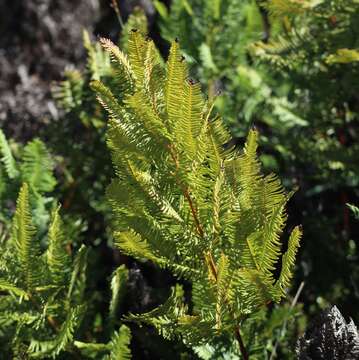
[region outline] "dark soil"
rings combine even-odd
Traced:
[[[118,34],[120,28],[114,12],[111,7],[111,0],[14,0],[10,1],[0,0],[0,127],[5,131],[7,135],[23,142],[37,135],[44,125],[61,117],[51,95],[51,82],[60,80],[65,68],[73,66],[81,68],[85,61],[85,53],[82,43],[82,32],[84,28],[95,35],[114,37]],[[122,13],[125,18],[133,6],[140,3],[149,15],[153,17],[153,9],[146,0],[136,1],[121,1],[120,4]]]

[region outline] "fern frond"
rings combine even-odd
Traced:
[[[24,182],[27,182],[30,187],[34,190],[41,193],[44,192],[51,192],[54,188],[56,184],[56,181],[53,175],[54,163],[44,143],[38,139],[35,139],[27,144],[24,149],[21,167],[21,171]]]
[[[91,77],[91,80],[99,80],[110,73],[111,69],[109,57],[107,53],[103,51],[101,47],[98,43],[92,44],[90,38],[89,34],[85,29],[83,32],[83,40],[84,46],[87,51],[87,65],[88,71]]]
[[[12,152],[4,134],[0,128],[0,151],[2,155],[1,160],[3,161],[7,175],[10,179],[13,179],[17,177],[19,173],[16,162],[12,154]]]
[[[30,208],[29,203],[29,191],[28,186],[25,182],[21,187],[17,201],[15,214],[13,219],[12,232],[12,240],[15,246],[19,265],[22,269],[22,275],[26,289],[31,290],[35,285],[38,279],[37,268],[38,262],[39,248],[34,236],[36,231],[35,227],[32,225]]]
[[[130,314],[125,317],[126,320],[140,323],[142,322],[147,324],[152,325],[157,328],[161,335],[168,339],[172,339],[176,331],[176,325],[177,321],[185,316],[186,310],[182,302],[183,292],[182,287],[178,286],[171,288],[171,294],[165,303],[154,309],[146,313],[138,314]]]
[[[83,294],[85,289],[86,283],[87,258],[88,254],[88,249],[83,244],[78,251],[74,260],[73,270],[72,270],[70,282],[68,288],[67,296],[67,300],[71,303],[77,303],[83,299]]]
[[[143,36],[137,29],[132,29],[129,36],[128,49],[129,59],[132,66],[136,81],[136,86],[141,87],[144,82],[145,60],[146,59],[147,43]]]
[[[231,279],[230,266],[228,257],[222,254],[218,262],[216,277],[216,326],[217,330],[221,330],[223,319],[232,303],[232,298],[231,283],[230,285]]]
[[[293,229],[288,242],[288,249],[284,255],[283,255],[281,272],[278,280],[275,286],[279,287],[282,293],[282,296],[285,296],[285,292],[288,287],[293,276],[293,272],[295,261],[296,255],[298,251],[300,240],[302,236],[302,229],[298,226]]]
[[[33,354],[34,357],[37,357],[45,355],[54,358],[66,349],[67,345],[72,343],[74,336],[75,332],[79,325],[84,312],[85,308],[84,306],[77,306],[69,310],[66,319],[60,328],[58,333],[54,339],[45,341],[41,341],[33,339],[30,343],[29,348],[29,352]]]
[[[123,325],[119,328],[119,332],[115,332],[113,336],[109,345],[111,349],[111,354],[105,359],[112,360],[127,360],[131,359],[131,351],[129,346],[131,339],[131,334],[130,330],[127,326]]]
[[[121,300],[124,296],[125,289],[126,283],[128,279],[128,270],[122,265],[116,269],[112,275],[111,284],[112,295],[109,307],[109,318],[110,322],[113,322],[116,316]]]
[[[133,29],[137,29],[141,35],[146,36],[148,32],[148,23],[146,15],[142,7],[138,7],[136,6],[131,13],[128,18],[121,32],[120,43],[120,48],[124,50],[124,51],[128,51],[128,45],[130,34]]]
[[[190,81],[186,81],[183,87],[182,102],[182,115],[176,120],[175,128],[176,140],[178,141],[178,145],[186,148],[185,154],[187,155],[189,161],[193,161],[197,148],[197,138],[203,125],[202,114],[204,106],[200,85],[199,83],[193,83]]]
[[[70,268],[70,259],[68,254],[66,250],[66,240],[63,231],[63,226],[64,226],[59,214],[60,206],[54,210],[52,216],[52,220],[49,228],[48,239],[49,245],[46,254],[46,259],[47,263],[50,273],[51,277],[55,284],[60,285],[64,285]]]
[[[154,325],[165,338],[181,337],[186,344],[194,345],[211,341],[222,334],[234,331],[234,323],[272,301],[279,301],[283,291],[275,284],[274,273],[281,256],[281,237],[286,220],[285,206],[289,198],[275,175],[263,176],[257,154],[258,132],[250,130],[242,155],[230,145],[231,137],[219,116],[212,114],[214,104],[204,101],[199,84],[187,79],[187,71],[177,41],[173,42],[166,65],[166,73],[155,72],[153,68],[161,66],[152,42],[142,38],[138,32],[133,32],[128,51],[129,66],[135,75],[136,86],[133,93],[124,94],[126,100],[120,104],[114,96],[113,85],[107,88],[98,83],[94,86],[100,100],[110,115],[108,138],[117,177],[108,188],[108,195],[116,220],[115,244],[124,252],[140,260],[149,260],[160,266],[169,269],[176,277],[183,277],[192,283],[193,309],[190,313],[183,303],[183,296],[174,292],[165,304],[145,314],[131,315],[127,319]],[[289,268],[295,255],[293,251],[282,260]]]
[[[158,262],[160,260],[153,251],[150,247],[148,243],[137,234],[132,231],[125,232],[115,232],[115,244],[119,247],[126,253],[133,256],[138,259],[148,259],[154,262]]]
[[[23,301],[21,300],[23,299],[27,300],[29,299],[29,295],[27,292],[20,288],[8,282],[7,280],[0,278],[0,290],[2,291],[6,291],[18,297],[19,297],[19,302]]]
[[[277,17],[292,16],[299,15],[311,9],[315,6],[319,4],[323,0],[269,0],[266,6],[269,10],[270,14]]]
[[[111,60],[113,65],[114,65],[116,74],[117,86],[120,86],[119,91],[125,93],[133,93],[134,87],[134,81],[135,75],[133,72],[128,59],[126,55],[116,46],[109,40],[102,38],[100,42],[102,46],[110,55]],[[99,80],[98,78],[94,80]]]
[[[186,66],[181,54],[178,42],[174,41],[171,46],[169,56],[166,67],[166,79],[164,93],[165,91],[165,101],[166,111],[168,115],[168,119],[169,123],[168,125],[170,129],[173,129],[177,121],[181,120],[181,112],[183,101],[184,89],[185,83],[187,76],[187,71]]]

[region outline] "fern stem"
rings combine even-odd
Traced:
[[[235,330],[235,335],[238,342],[239,343],[240,351],[242,355],[244,360],[249,360],[249,356],[247,351],[246,349],[240,333],[240,328],[238,325]]]
[[[197,231],[202,238],[204,235],[204,233],[201,225],[198,219],[196,210],[195,209],[192,200],[188,191],[188,188],[186,188],[184,192],[184,194],[188,202],[194,219],[196,226]]]

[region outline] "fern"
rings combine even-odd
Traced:
[[[41,238],[33,223],[33,210],[30,200],[30,188],[25,182],[21,188],[16,204],[11,236],[5,236],[2,242],[2,253],[0,257],[0,339],[2,355],[8,358],[16,357],[20,348],[23,356],[34,358],[48,358],[77,357],[81,354],[105,356],[109,354],[110,358],[130,358],[129,344],[130,340],[129,328],[122,326],[117,334],[115,330],[118,326],[118,308],[122,299],[127,278],[127,270],[123,267],[116,270],[112,283],[113,293],[108,312],[109,323],[108,331],[101,336],[107,343],[96,342],[96,334],[90,335],[94,342],[90,343],[80,342],[85,331],[88,336],[93,330],[84,319],[93,317],[92,309],[86,305],[92,301],[86,297],[87,279],[86,273],[88,249],[83,245],[72,257],[71,243],[75,240],[67,238],[67,230],[60,216],[59,207],[53,210],[46,240],[46,247],[40,245]]]
[[[191,312],[184,303],[180,292],[175,291],[166,304],[145,314],[131,315],[129,319],[154,325],[162,335],[168,338],[180,336],[187,345],[196,346],[207,342],[211,343],[219,336],[236,337],[244,354],[242,339],[239,329],[246,318],[270,302],[277,302],[284,296],[291,277],[301,234],[300,228],[296,228],[290,237],[287,252],[282,256],[282,234],[286,220],[285,206],[290,197],[274,175],[262,176],[256,153],[258,132],[250,130],[242,155],[236,149],[222,147],[232,139],[219,116],[213,113],[213,106],[205,101],[199,84],[189,79],[186,65],[181,56],[178,41],[173,43],[164,69],[151,40],[146,40],[136,30],[129,34],[128,56],[107,41],[102,41],[106,50],[116,55],[116,61],[133,73],[135,85],[123,93],[117,94],[116,88],[123,88],[124,77],[112,88],[98,81],[92,84],[100,102],[110,115],[108,142],[118,178],[109,186],[108,193],[117,221],[116,244],[126,253],[142,261],[146,259],[172,271],[179,278],[183,277],[191,282],[193,307]],[[279,279],[273,275],[281,258],[282,264]],[[158,81],[156,88],[147,87],[148,83]],[[147,68],[157,68],[158,72],[146,72]]]

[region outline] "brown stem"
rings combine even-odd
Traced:
[[[244,360],[249,360],[249,356],[245,347],[240,333],[240,329],[238,325],[235,330],[235,335],[238,342],[239,343],[240,351],[242,355]]]
[[[202,238],[204,235],[204,233],[201,225],[198,219],[196,211],[193,204],[192,200],[188,191],[188,187],[184,190],[184,194],[188,202],[194,219],[196,226],[197,231]]]

